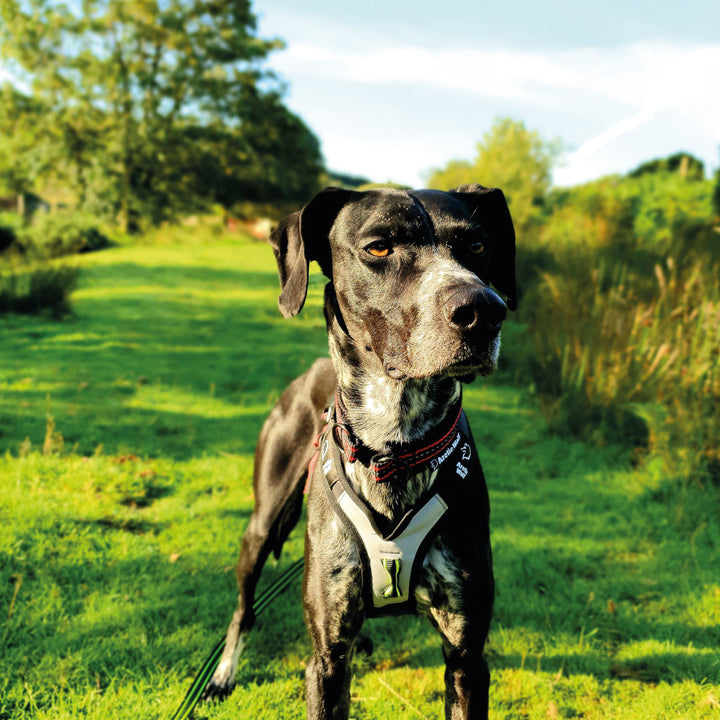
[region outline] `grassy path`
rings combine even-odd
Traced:
[[[286,383],[327,350],[320,304],[322,279],[314,276],[307,306],[301,317],[285,322],[276,311],[277,281],[269,247],[233,239],[204,245],[120,248],[83,259],[82,283],[74,298],[75,317],[61,323],[25,318],[0,318],[0,444],[0,718],[169,718],[213,643],[223,633],[235,602],[234,565],[240,536],[252,508],[251,467],[255,439],[265,414]],[[492,675],[492,718],[720,718],[720,524],[716,494],[672,490],[655,468],[632,471],[625,452],[615,448],[596,449],[547,435],[530,399],[498,377],[469,387],[465,402],[488,478],[493,510],[493,539],[498,592],[488,654]],[[438,639],[421,618],[368,623],[376,651],[355,659],[352,718],[442,718],[443,668]],[[237,689],[226,704],[203,709],[199,716],[211,718],[304,718],[304,666],[309,651],[297,589],[291,590],[263,616],[240,664]],[[295,531],[279,563],[269,563],[262,583],[268,583],[302,552],[302,532]]]

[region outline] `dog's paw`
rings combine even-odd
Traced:
[[[231,693],[235,686],[235,671],[236,669],[231,661],[225,660],[221,661],[202,694],[202,700],[208,702],[222,701]]]

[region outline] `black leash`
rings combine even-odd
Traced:
[[[185,720],[189,717],[199,701],[206,687],[217,667],[225,646],[224,636],[215,646],[201,668],[177,711],[173,715],[172,720]],[[300,558],[287,568],[253,603],[253,611],[256,617],[270,605],[291,583],[297,577],[302,573],[304,565],[304,558]]]

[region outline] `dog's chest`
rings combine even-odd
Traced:
[[[461,611],[461,577],[456,556],[442,537],[449,524],[462,513],[462,506],[472,499],[471,484],[483,477],[479,462],[470,458],[470,439],[458,431],[457,438],[437,460],[435,469],[427,468],[402,483],[376,483],[359,463],[345,460],[337,448],[322,456],[320,480],[333,511],[330,526],[333,538],[331,544],[337,553],[345,542],[348,546],[341,554],[346,557],[354,556],[361,567],[362,589],[367,615],[393,614],[443,608],[444,613]]]

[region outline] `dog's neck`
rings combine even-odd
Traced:
[[[336,391],[342,404],[343,420],[354,437],[377,454],[389,456],[398,445],[417,442],[444,423],[461,393],[461,384],[455,378],[440,376],[418,379],[398,379],[390,377],[373,351],[353,338],[336,308],[331,292],[326,288],[325,314],[327,323],[330,354],[337,378]],[[377,483],[368,468],[357,462],[345,462],[345,472],[356,491],[373,509],[378,526],[385,532],[391,530],[428,490],[438,472],[424,469],[402,482]]]
[[[349,336],[338,338],[337,333],[330,333],[329,339],[330,353],[337,375],[337,390],[343,409],[344,419],[355,437],[372,450],[380,454],[389,454],[393,446],[417,442],[444,422],[448,414],[461,393],[460,382],[450,377],[434,377],[418,379],[396,379],[388,376],[378,358],[369,351],[360,350]]]
[[[337,378],[336,391],[342,404],[343,421],[357,440],[380,455],[391,455],[398,445],[418,442],[447,420],[448,415],[461,394],[461,384],[453,378],[439,376],[421,379],[395,379],[388,376],[378,358],[368,349],[360,347],[334,318],[328,323],[330,352]],[[377,483],[368,468],[357,462],[345,462],[345,472],[356,491],[374,510],[376,522],[383,531],[389,531],[422,497],[433,482],[436,472],[425,468],[402,482]]]

